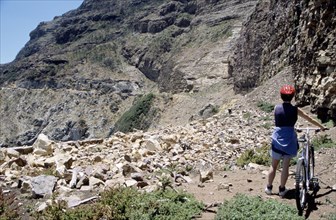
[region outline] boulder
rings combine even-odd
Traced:
[[[126,180],[125,183],[126,187],[130,187],[138,185],[136,184],[139,182],[133,179],[129,179],[131,180]]]
[[[33,147],[31,146],[24,146],[20,147],[13,147],[12,149],[16,150],[17,151],[21,154],[29,154],[33,152]]]
[[[211,170],[200,170],[200,182],[203,183],[207,181],[213,180],[213,171]]]
[[[91,176],[90,178],[89,176],[89,185],[91,188],[100,187],[98,186],[103,186],[105,185],[103,181],[97,178]]]
[[[3,163],[6,159],[6,154],[5,149],[1,148],[0,149],[0,163]]]
[[[149,151],[154,153],[154,154],[158,151],[162,150],[161,146],[159,142],[153,138],[148,138],[150,139],[146,139],[141,142],[141,146]]]
[[[20,153],[17,151],[11,148],[7,148],[7,153],[6,151],[8,157],[9,156],[10,158],[14,158],[12,157],[16,158],[20,156]]]
[[[34,141],[33,148],[34,149],[33,153],[39,155],[49,155],[53,153],[54,147],[54,142],[50,140],[49,140],[48,136],[44,135],[45,134],[40,134],[35,142]]]
[[[27,160],[21,156],[12,161],[13,162],[18,165],[18,166],[23,167],[27,165]]]
[[[54,176],[42,175],[38,176],[31,179],[31,185],[34,199],[35,198],[44,197],[47,195],[52,195],[53,190],[54,191],[57,180],[58,179]]]

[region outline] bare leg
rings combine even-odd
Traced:
[[[289,173],[289,168],[290,158],[284,158],[283,161],[283,166],[281,176],[281,181],[280,186],[281,188],[285,187],[288,177]]]
[[[279,160],[273,159],[272,157],[272,164],[269,170],[268,177],[268,186],[271,186],[275,177],[276,173],[276,170],[279,163]]]

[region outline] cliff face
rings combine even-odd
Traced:
[[[51,139],[64,141],[91,138],[106,137],[113,131],[114,125],[120,116],[133,105],[133,101],[139,96],[151,92],[157,94],[158,121],[148,122],[158,126],[160,118],[176,100],[166,97],[172,94],[186,93],[185,97],[191,97],[188,93],[193,92],[193,106],[184,110],[187,115],[195,114],[209,103],[208,93],[200,92],[217,84],[224,88],[217,91],[219,95],[222,89],[227,87],[227,59],[244,19],[251,13],[257,0],[180,0],[176,1],[160,0],[85,0],[80,7],[55,18],[49,22],[42,22],[30,34],[30,39],[12,63],[0,66],[0,116],[3,123],[0,124],[0,145],[9,146],[32,144],[40,133],[47,134]],[[171,117],[165,120],[171,123],[185,122],[174,116],[183,111],[173,112]],[[216,104],[221,105],[224,101],[224,97],[220,97]],[[159,104],[165,102],[165,107]],[[198,93],[202,100],[198,100]]]
[[[296,100],[299,105],[306,105],[310,104],[313,110],[323,122],[331,119],[336,122],[336,50],[335,46],[336,24],[336,2],[332,0],[322,0],[314,1],[310,0],[280,1],[270,0],[272,1],[261,1],[257,4],[256,9],[245,24],[238,43],[230,60],[232,65],[230,74],[234,79],[234,83],[236,91],[247,91],[261,84],[267,79],[272,77],[278,73],[291,69],[288,74],[292,74],[295,79],[295,86],[297,91]]]

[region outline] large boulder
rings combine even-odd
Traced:
[[[57,180],[57,178],[53,176],[41,175],[40,176],[34,177],[31,180],[31,184],[33,195],[34,198],[38,198],[52,195],[53,190],[54,191]]]
[[[37,139],[33,145],[34,150],[33,152],[34,154],[43,155],[49,155],[53,153],[54,147],[54,142],[50,140],[49,140],[48,136],[44,135],[45,134],[40,134]]]

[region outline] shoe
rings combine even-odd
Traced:
[[[268,195],[272,195],[272,186],[266,186],[265,191],[266,194]]]
[[[288,192],[288,188],[287,190],[284,186],[282,189],[279,185],[279,196],[282,198],[284,198],[286,193]]]

